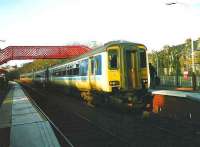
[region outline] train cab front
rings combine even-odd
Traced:
[[[108,77],[109,87],[110,91],[115,92],[115,91],[119,91],[121,88],[121,78],[120,61],[120,48],[118,46],[114,46],[114,47],[109,48],[108,53]]]
[[[109,48],[108,49],[108,70],[109,84],[112,89],[113,92],[117,93],[118,97],[124,102],[122,103],[126,103],[128,107],[143,107],[145,104],[145,96],[147,92],[148,85],[148,72],[146,48],[144,45],[137,44],[131,43],[124,43],[122,44],[117,46],[113,46]]]

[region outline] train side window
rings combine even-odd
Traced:
[[[75,72],[77,76],[78,74],[79,76],[79,72],[80,64],[76,64]]]
[[[75,64],[73,67],[73,75],[79,75],[79,64]]]
[[[62,71],[59,70],[58,72],[58,76],[62,76]]]
[[[69,75],[70,77],[73,73],[71,66],[69,69]]]
[[[94,70],[95,66],[93,65],[95,65],[94,58],[91,58],[91,74],[94,75],[94,71],[96,70]]]
[[[86,76],[88,72],[88,59],[84,59],[86,60],[82,60],[80,64],[80,76]]]
[[[66,71],[67,70],[63,69],[62,74],[64,76],[66,76]]]
[[[66,72],[66,76],[68,76],[68,66],[65,67]]]
[[[40,78],[41,76],[40,75],[36,75],[36,78]]]
[[[71,75],[70,66],[68,65],[66,69],[67,71],[67,75],[70,76]]]
[[[145,68],[147,66],[146,59],[146,52],[144,51],[142,52],[140,52],[140,66],[141,68]]]
[[[56,70],[55,76],[58,77],[59,76],[59,72],[57,71]]]
[[[66,70],[63,70],[62,72],[62,76],[65,76],[66,74]]]
[[[60,69],[56,69],[58,70],[55,70],[55,76],[57,77],[62,76],[62,71]]]
[[[74,68],[73,71],[73,75],[79,75],[79,69],[78,68]]]
[[[73,75],[73,72],[72,65],[69,65],[68,68],[67,73],[69,76]]]
[[[102,59],[102,57],[103,56],[99,55],[95,57],[95,74],[97,75],[101,75],[102,73],[102,61],[101,63]]]
[[[118,69],[118,54],[117,50],[109,50],[108,53],[109,69],[113,70]]]

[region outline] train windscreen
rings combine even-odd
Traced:
[[[146,59],[146,52],[144,51],[142,52],[140,52],[140,66],[141,68],[145,68],[147,66]]]
[[[118,60],[117,62],[118,58],[118,54],[117,50],[111,50],[108,52],[109,60],[109,69],[114,70],[118,68]]]

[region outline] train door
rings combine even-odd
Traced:
[[[128,89],[135,89],[140,88],[139,80],[138,67],[138,63],[137,52],[135,51],[126,51],[126,72],[127,70],[126,74],[127,72],[126,78],[127,76],[127,85]]]
[[[95,86],[95,79],[94,81],[95,77],[95,64],[94,57],[90,57],[90,77],[89,75],[90,79],[90,87],[93,89]]]
[[[120,64],[121,56],[120,54],[121,50],[120,46],[113,46],[108,48],[107,47],[108,53],[108,77],[109,89],[110,87],[109,91],[111,91],[115,89],[120,89],[121,83],[122,85],[121,80],[121,66]]]
[[[93,89],[100,89],[101,87],[100,83],[101,83],[100,81],[102,73],[102,57],[101,55],[97,55],[90,58],[91,63],[90,61],[91,65],[91,69],[90,78],[91,76],[90,80],[90,84]]]

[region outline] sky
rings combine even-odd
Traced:
[[[145,44],[149,50],[160,50],[165,45],[174,45],[182,43],[188,38],[192,37],[194,39],[200,38],[200,0],[118,0],[33,0],[0,0],[0,40],[6,40],[6,42],[0,42],[0,49],[10,45],[64,45],[76,42],[86,43],[84,42],[96,41],[100,43],[105,43],[114,40],[124,40],[141,43]],[[176,2],[177,4],[168,6],[165,4],[169,2]],[[11,64],[18,62],[9,62]]]

